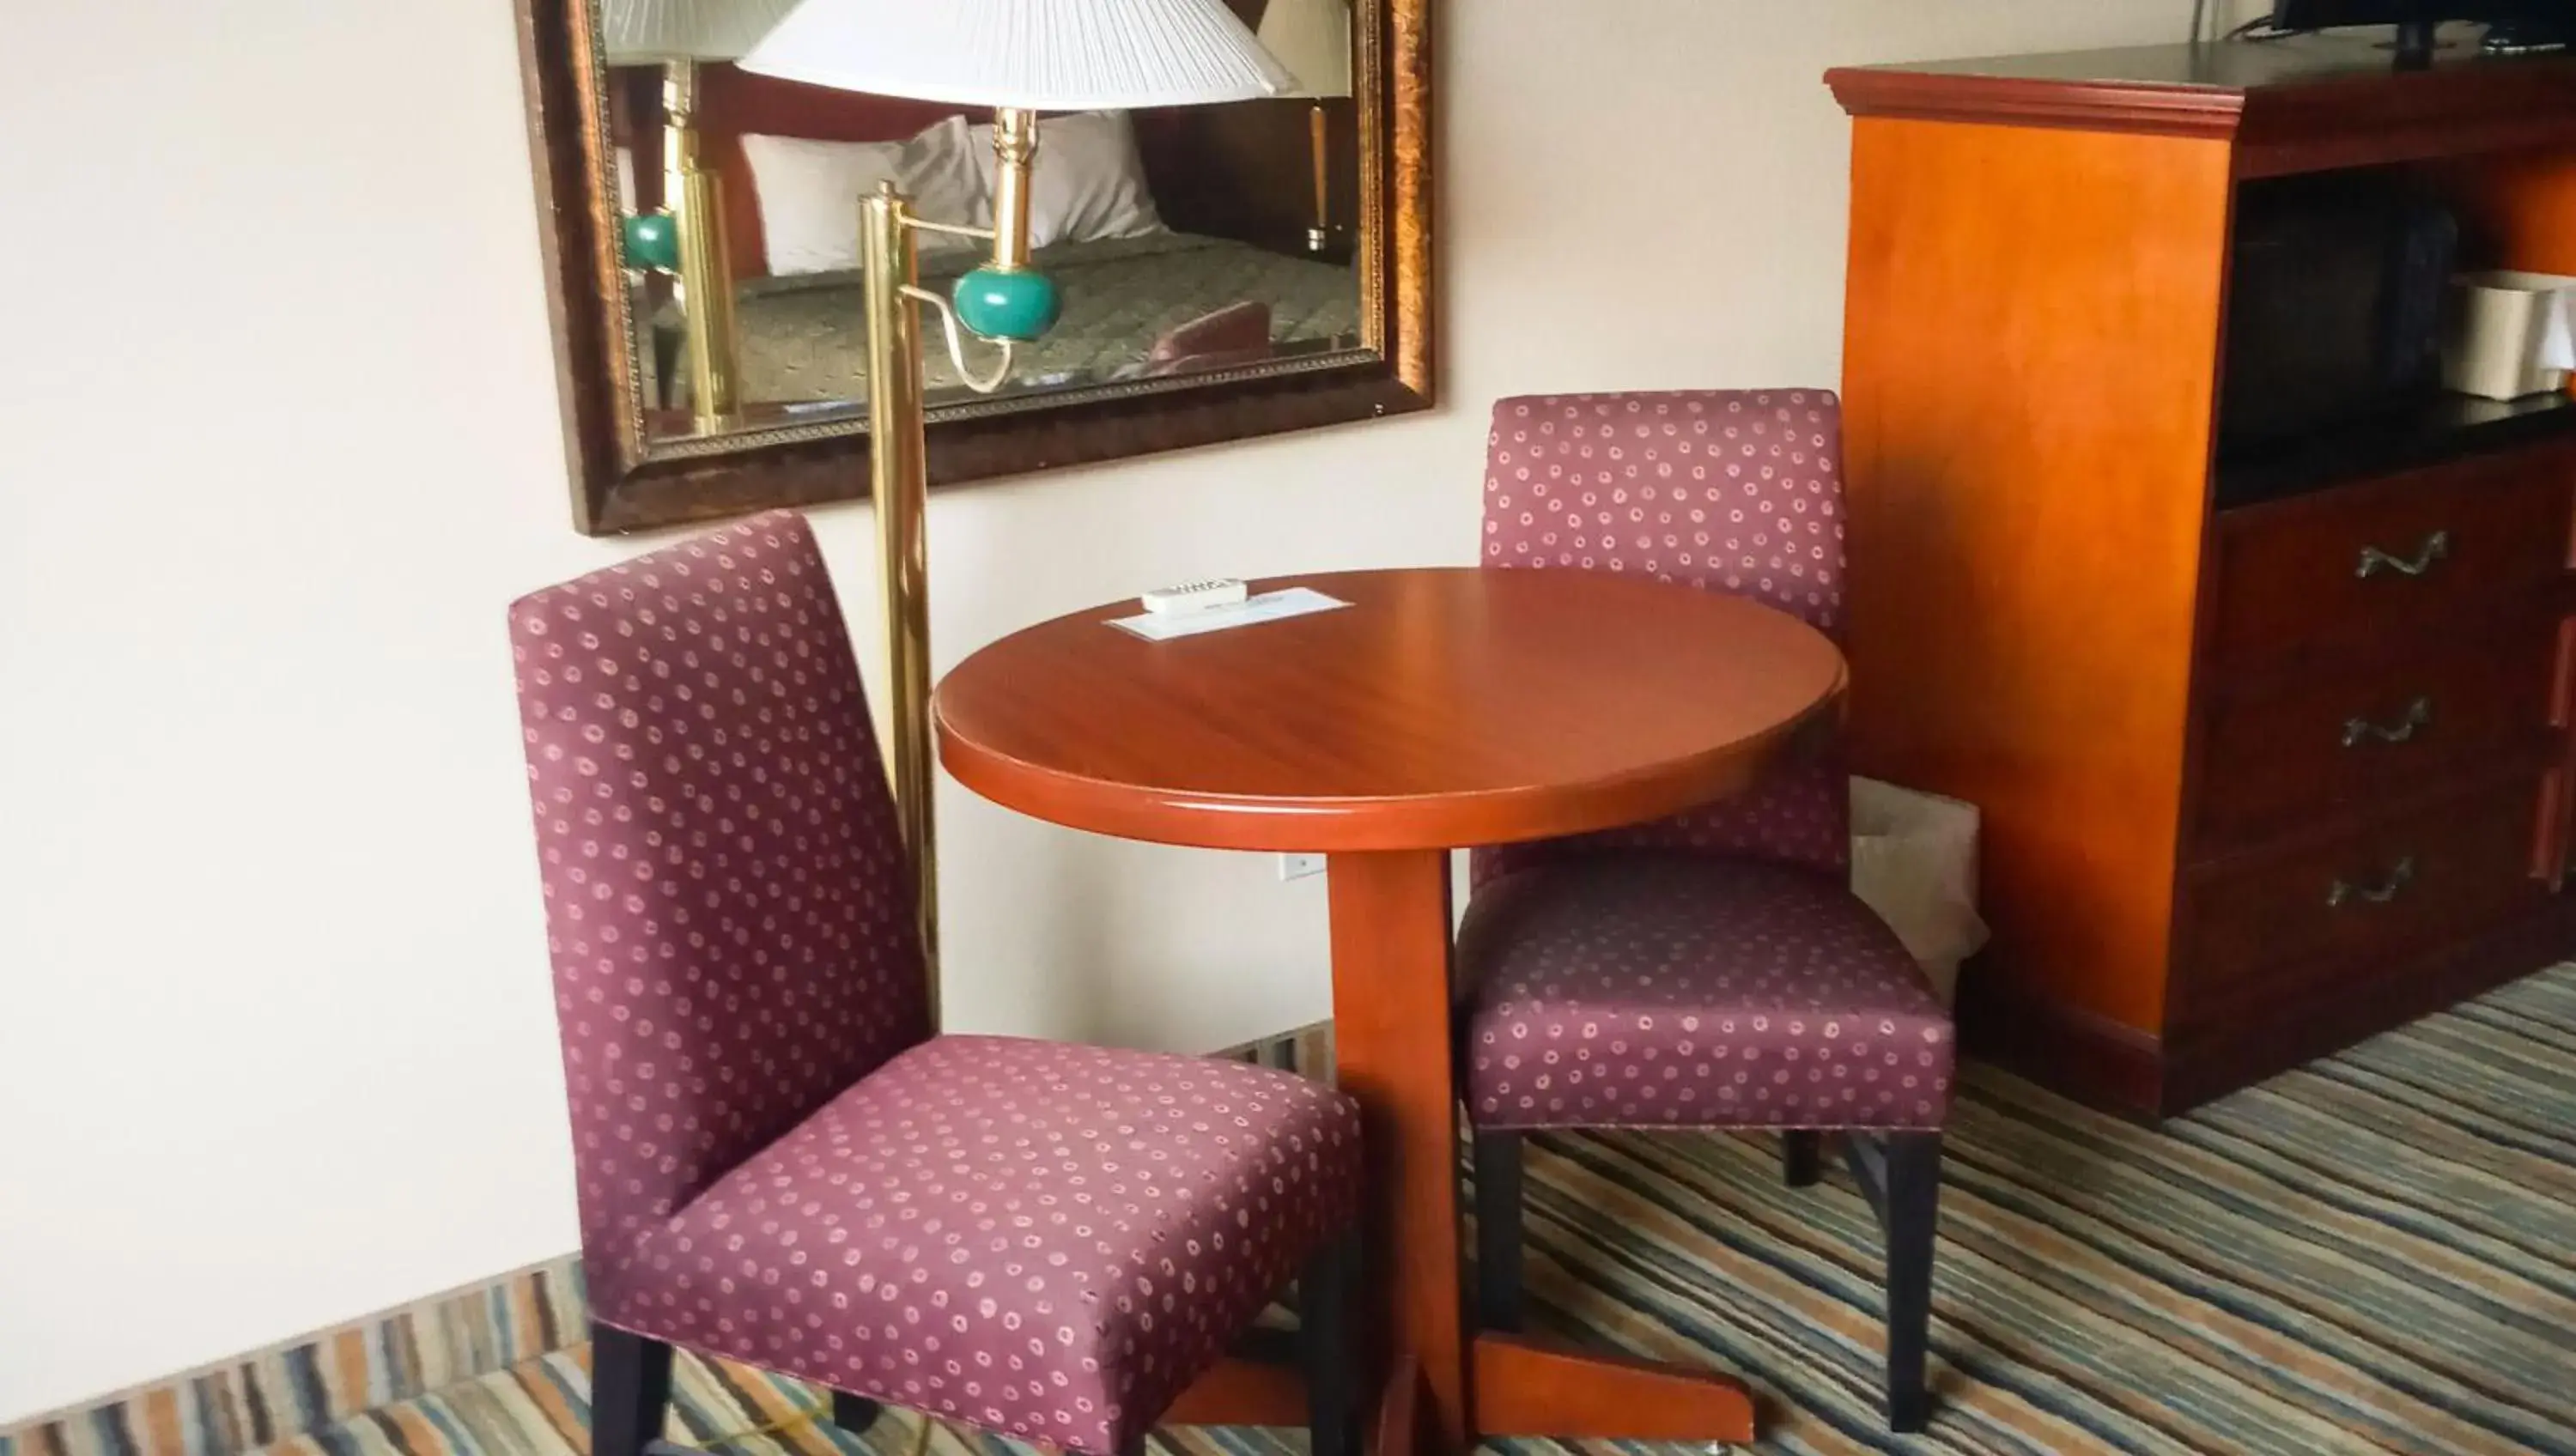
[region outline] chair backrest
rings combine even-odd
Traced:
[[[1761,601],[1799,617],[1839,642],[1844,614],[1844,558],[1838,401],[1824,390],[1769,390],[1555,395],[1503,399],[1494,408],[1484,492],[1484,565],[1504,568],[1569,567],[1641,574]],[[1784,767],[1752,792],[1663,820],[1598,834],[1480,851],[1474,861],[1477,882],[1563,854],[1618,849],[1659,849],[1757,857],[1845,874],[1849,863],[1849,790],[1843,756],[1837,743],[1813,758]]]
[[[807,522],[771,513],[524,597],[510,613],[570,1109],[585,1252],[596,1270],[618,1262],[600,1257],[672,1212],[883,1062],[929,1035],[923,959],[910,909],[912,884],[846,627]]]

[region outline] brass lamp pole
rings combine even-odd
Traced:
[[[877,518],[891,713],[889,769],[906,847],[913,861],[934,1025],[939,1005],[927,553],[924,532],[926,485],[921,308],[937,310],[949,356],[969,389],[991,394],[1008,378],[1016,345],[1042,336],[1058,315],[1053,283],[1030,266],[1028,186],[1039,143],[1036,111],[1115,109],[1240,100],[1280,94],[1293,80],[1220,0],[804,0],[740,61],[748,71],[849,91],[994,109],[993,225],[988,229],[920,217],[903,191],[888,182],[861,203],[862,294],[868,330],[871,485]],[[926,230],[991,240],[991,259],[962,278],[949,299],[919,287],[915,235]],[[1001,345],[995,368],[980,376],[964,365],[964,333]]]
[[[930,973],[930,1008],[935,1025],[938,1013],[935,823],[932,808],[936,773],[930,732],[926,515],[926,429],[923,404],[921,306],[939,309],[949,350],[961,380],[979,393],[992,393],[1006,381],[1016,343],[1039,338],[1053,323],[1059,308],[1051,280],[1028,268],[1028,183],[1037,148],[1036,116],[1025,109],[1003,108],[995,117],[995,228],[979,229],[918,218],[890,180],[861,203],[861,250],[868,335],[871,497],[875,506],[892,704],[889,766],[902,836],[915,868],[919,935]],[[929,230],[991,239],[994,259],[959,282],[953,312],[948,301],[919,287],[915,232]],[[958,326],[961,316],[970,331],[1001,346],[999,364],[989,375],[977,376],[965,366]]]
[[[698,68],[695,60],[679,59],[664,64],[664,103],[666,146],[665,203],[676,225],[684,326],[687,334],[692,413],[698,430],[708,433],[729,424],[738,407],[737,371],[738,341],[734,311],[733,278],[723,214],[721,177],[702,166],[695,120]]]
[[[925,428],[923,423],[919,305],[906,294],[918,284],[917,253],[909,201],[886,183],[862,203],[860,240],[868,346],[871,498],[876,519],[893,727],[888,761],[900,832],[917,880],[915,914],[929,976],[930,1020],[938,1025],[935,825],[931,810],[934,771],[926,736],[907,727],[926,704],[932,685],[928,658]]]

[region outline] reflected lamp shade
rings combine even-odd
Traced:
[[[1296,85],[1283,95],[1309,98],[1346,97],[1352,94],[1352,14],[1349,0],[1267,0],[1259,25],[1258,40],[1295,78]]]
[[[946,103],[1062,112],[1232,101],[1287,94],[1296,81],[1220,0],[805,0],[740,62],[747,71],[844,90]]]
[[[622,65],[678,61],[730,61],[742,56],[797,5],[797,0],[604,0],[601,12],[603,48],[610,65]]]

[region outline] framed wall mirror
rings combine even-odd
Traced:
[[[599,535],[867,493],[866,335],[857,252],[859,198],[891,178],[933,219],[990,224],[991,117],[968,109],[840,91],[762,76],[733,63],[795,0],[518,0],[524,65],[577,527]],[[1297,78],[1297,94],[1228,104],[1044,116],[1031,190],[1033,262],[1057,280],[1062,318],[995,393],[958,385],[936,330],[926,340],[929,478],[936,485],[1414,411],[1432,402],[1428,0],[1225,0]],[[924,248],[921,278],[931,289],[976,264],[977,248]]]

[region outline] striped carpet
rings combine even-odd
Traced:
[[[1746,1372],[1767,1394],[1761,1451],[2005,1453],[2576,1453],[2576,967],[2563,967],[2147,1132],[1981,1069],[1969,1078],[1949,1142],[1934,1327],[1937,1416],[1928,1436],[1890,1438],[1877,1420],[1879,1314],[1876,1229],[1846,1179],[1805,1191],[1780,1185],[1772,1140],[1723,1136],[1546,1138],[1531,1157],[1530,1286],[1547,1320],[1590,1339]],[[573,1456],[586,1418],[586,1349],[573,1348],[416,1400],[403,1401],[271,1448],[288,1456]],[[910,1418],[891,1414],[862,1442],[814,1419],[821,1403],[807,1389],[737,1368],[685,1365],[671,1439],[731,1456],[904,1455]],[[1283,1456],[1294,1439],[1247,1431],[1184,1431],[1170,1445],[1185,1456]],[[3,1456],[131,1456],[119,1443],[64,1426]],[[943,1432],[935,1451],[1001,1456],[1007,1445]],[[1502,1451],[1551,1456],[1553,1443],[1513,1441]]]

